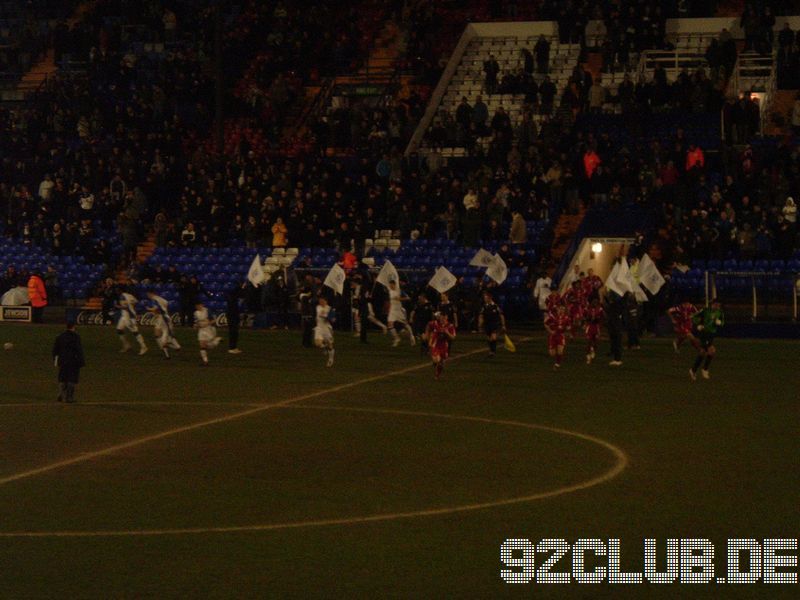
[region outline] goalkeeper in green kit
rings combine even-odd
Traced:
[[[696,380],[697,371],[702,366],[701,374],[704,379],[710,379],[709,368],[716,351],[714,344],[714,338],[724,323],[724,314],[719,301],[715,297],[711,301],[709,306],[699,311],[692,317],[693,331],[695,338],[694,344],[699,352],[693,366],[689,371],[690,377],[693,381]]]

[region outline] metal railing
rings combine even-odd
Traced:
[[[646,50],[641,53],[637,71],[637,75],[648,77],[655,69],[657,65],[661,65],[666,71],[680,71],[684,69],[689,69],[708,68],[708,63],[706,59],[704,51],[685,49],[677,49],[673,50]]]

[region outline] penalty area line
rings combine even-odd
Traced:
[[[278,402],[258,405],[248,409],[174,428],[113,445],[99,450],[87,452],[62,460],[0,478],[0,485],[4,485],[103,457],[125,450],[181,434],[246,418],[269,410],[336,393],[366,384],[431,367],[429,362],[391,371],[286,399]],[[479,348],[450,358],[450,362],[463,358],[486,352],[487,348]],[[519,338],[519,342],[525,342],[531,338]]]

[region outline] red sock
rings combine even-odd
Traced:
[[[557,365],[560,365],[562,361],[562,356],[561,354],[557,354],[555,358],[555,361]]]

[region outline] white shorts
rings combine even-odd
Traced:
[[[388,322],[406,322],[406,313],[405,309],[401,307],[399,308],[392,307],[389,312],[388,318]]]
[[[117,323],[116,328],[118,332],[123,332],[127,329],[129,331],[134,334],[138,333],[138,327],[136,322],[127,311],[121,311],[119,319]]]
[[[214,340],[217,336],[216,328],[213,326],[209,326],[198,329],[198,340],[200,343],[204,343],[208,344]]]
[[[178,348],[180,347],[170,327],[166,326],[163,321],[154,327],[154,333],[158,344],[162,347],[169,345],[174,348]]]
[[[331,326],[327,326],[323,327],[317,325],[314,329],[314,337],[315,343],[320,344],[329,342],[333,342],[333,330]]]

